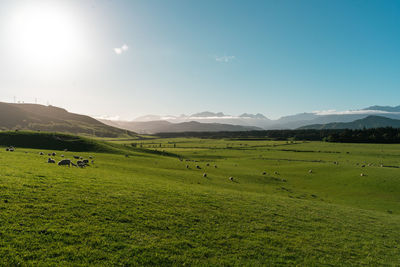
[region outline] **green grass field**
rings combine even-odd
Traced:
[[[240,266],[275,265],[311,265],[320,266],[383,265],[400,266],[400,168],[400,145],[346,144],[315,142],[244,141],[179,138],[172,139],[131,140],[123,139],[108,141],[107,146],[113,148],[107,153],[57,151],[56,159],[60,160],[60,153],[71,159],[74,154],[84,157],[94,156],[95,163],[86,168],[62,167],[46,163],[47,156],[40,156],[38,151],[51,151],[17,147],[15,152],[0,151],[0,265],[48,265],[53,266],[108,265],[189,265]]]

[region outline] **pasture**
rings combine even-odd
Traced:
[[[108,140],[111,152],[68,152],[17,147],[15,152],[0,149],[0,264],[5,265],[194,265],[243,266],[268,265],[400,265],[400,259],[400,145],[348,144],[313,142],[218,140],[187,138],[170,139],[126,140]],[[56,162],[62,153],[71,160],[73,156],[94,157],[94,163],[85,168],[63,167],[46,163],[48,157],[39,155],[40,151],[57,153]]]

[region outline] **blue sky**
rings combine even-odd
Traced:
[[[206,110],[236,115],[242,113],[262,113],[271,118],[296,113],[330,109],[343,110],[361,108],[372,105],[399,105],[400,65],[400,1],[287,1],[221,1],[164,1],[160,0],[132,1],[55,1],[37,1],[43,8],[38,11],[32,8],[32,1],[0,1],[0,41],[0,58],[5,58],[0,63],[0,101],[12,101],[15,95],[18,101],[48,103],[64,107],[71,111],[93,115],[119,116],[127,120],[145,114],[189,114]],[[23,31],[10,22],[15,14],[19,14],[24,8],[28,12],[52,12],[58,16],[49,17],[49,24],[67,27],[69,39],[57,33],[53,39],[48,39],[46,30],[33,35],[44,37],[43,42],[37,41],[37,47],[20,47],[13,42],[7,42]],[[23,53],[33,53],[36,57],[19,56]],[[62,55],[55,61],[47,57],[57,57],[58,50]],[[46,44],[54,41],[54,45],[44,48]],[[44,65],[41,54],[48,59]],[[65,18],[61,24],[57,17]],[[74,48],[68,43],[74,41]]]

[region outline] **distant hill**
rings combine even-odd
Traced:
[[[297,129],[360,129],[367,128],[365,129],[374,128],[391,127],[396,128],[400,128],[400,120],[387,118],[385,117],[372,115],[365,118],[356,120],[351,122],[339,122],[324,124],[315,124],[304,126]]]
[[[393,107],[391,106],[384,106],[374,105],[376,106],[372,106],[362,109],[365,110],[375,110],[389,112],[400,112],[400,105],[398,106]]]
[[[99,121],[88,116],[68,112],[67,110],[58,107],[33,104],[17,104],[0,102],[0,130],[27,130],[40,131],[59,132],[90,135],[101,137],[111,137],[128,136],[126,135],[134,136],[136,133],[131,132],[107,125]]]
[[[178,123],[173,123],[166,121],[150,121],[144,122],[130,121],[132,122],[124,121],[116,121],[100,120],[106,124],[125,129],[139,133],[146,134],[151,134],[163,132],[207,132],[230,131],[243,131],[258,130],[262,130],[261,128],[250,126],[244,126],[227,124],[215,123],[202,123],[194,121]]]

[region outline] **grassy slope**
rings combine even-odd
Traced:
[[[95,164],[85,169],[64,168],[44,163],[46,158],[38,155],[37,150],[19,149],[15,152],[0,151],[0,263],[5,265],[21,263],[34,264],[68,264],[73,265],[104,264],[170,265],[174,264],[225,265],[295,264],[316,265],[359,265],[398,264],[400,260],[398,252],[400,225],[400,215],[398,175],[400,169],[356,166],[356,162],[399,164],[400,145],[365,145],[312,143],[288,144],[281,142],[244,142],[189,139],[143,141],[145,147],[177,153],[200,162],[182,162],[175,158],[149,154],[133,154],[128,159],[122,155],[84,152],[82,156],[95,155]],[[218,168],[206,167],[206,162],[217,164]],[[234,176],[238,182],[229,182],[228,176]],[[194,164],[198,164],[204,169],[196,170]],[[367,177],[360,177],[360,172],[368,173]],[[72,156],[72,152],[65,152],[67,158]],[[314,174],[308,174],[308,169],[314,169]],[[208,173],[208,178],[201,177],[204,172]],[[265,176],[260,173],[265,170],[269,173]],[[302,150],[316,152],[293,152]],[[338,166],[331,161],[340,161]],[[187,163],[191,169],[184,168]]]
[[[73,151],[81,151],[104,152],[113,152],[113,148],[110,144],[103,142],[99,141],[95,141],[92,139],[67,134],[57,133],[44,133],[25,131],[4,131],[0,133],[0,146],[12,146],[29,148],[62,150],[67,149]]]

